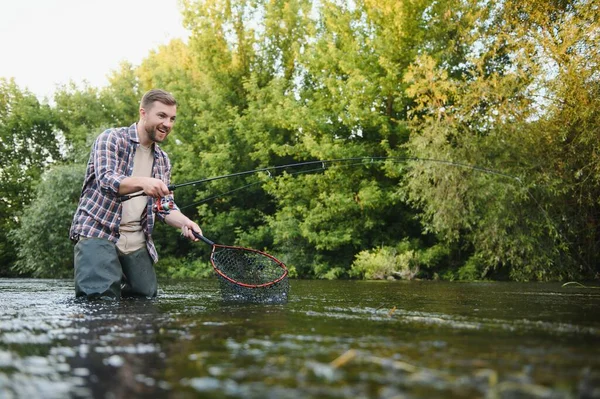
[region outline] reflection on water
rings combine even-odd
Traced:
[[[463,398],[600,398],[600,289],[565,287],[555,284],[311,281],[291,281],[289,303],[279,305],[231,304],[222,302],[216,280],[163,283],[158,299],[87,303],[74,300],[71,280],[0,280],[0,398],[128,397],[353,398],[421,398],[440,397]]]

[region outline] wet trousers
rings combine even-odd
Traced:
[[[80,297],[112,299],[129,296],[146,297],[155,297],[157,293],[157,281],[152,259],[145,247],[129,254],[124,254],[119,251],[114,243],[106,239],[96,238],[82,238],[76,244],[74,250],[74,262],[75,268],[74,275],[76,296]]]

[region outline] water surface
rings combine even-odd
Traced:
[[[0,279],[0,398],[128,397],[301,398],[600,398],[600,289],[568,287],[554,284],[411,282],[291,281],[290,300],[284,305],[223,304],[216,280],[162,282],[157,300],[82,303],[74,300],[72,280]]]

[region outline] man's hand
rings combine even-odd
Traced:
[[[157,198],[158,197],[162,197],[166,196],[170,194],[170,192],[166,184],[162,180],[154,178],[144,178],[143,186],[143,190],[146,195]]]
[[[198,225],[192,221],[188,219],[188,223],[184,224],[181,229],[182,231],[182,236],[186,237],[191,240],[195,241],[199,241],[197,240],[199,239],[194,236],[193,231],[194,231],[199,234],[202,235],[202,231]]]
[[[201,235],[202,235],[202,231],[198,225],[187,217],[184,214],[177,210],[173,210],[165,216],[165,222],[171,226],[181,229],[181,235],[189,239],[195,241],[199,240],[194,236],[193,231]]]
[[[162,180],[149,177],[127,177],[121,181],[119,189],[119,194],[122,195],[134,193],[139,191],[143,191],[147,195],[151,197],[163,197],[170,194],[170,192],[166,184]]]

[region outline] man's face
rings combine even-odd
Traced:
[[[170,132],[174,124],[176,117],[176,105],[166,105],[158,101],[155,101],[148,110],[141,108],[142,116],[144,120],[144,128],[150,139],[154,142],[160,143],[163,142]]]

